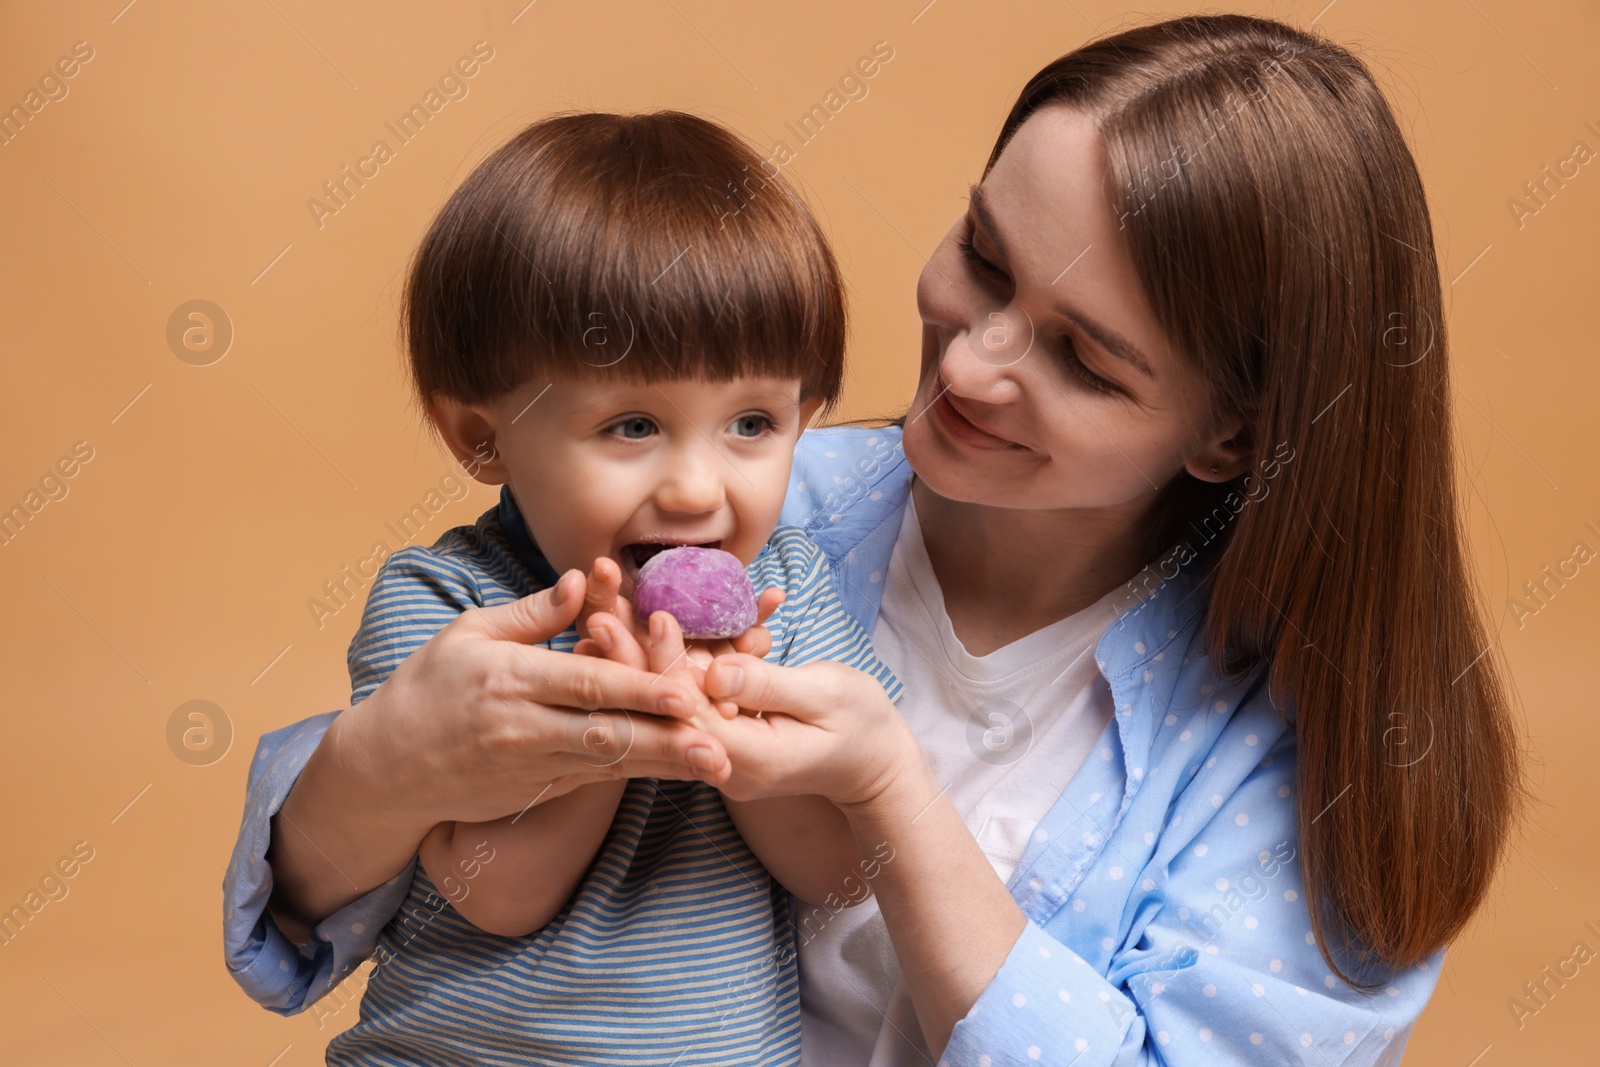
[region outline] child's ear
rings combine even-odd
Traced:
[[[469,405],[441,393],[434,393],[429,398],[426,406],[430,417],[444,442],[469,476],[484,484],[499,485],[508,481],[508,472],[497,446],[497,427],[492,409],[485,405]]]
[[[823,406],[823,398],[815,397],[807,400],[802,400],[799,410],[799,425],[802,432],[810,427],[812,421]]]

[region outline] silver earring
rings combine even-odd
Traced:
[[[1211,475],[1215,476],[1219,474],[1219,466],[1213,464],[1210,468]]]

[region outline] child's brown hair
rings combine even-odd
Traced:
[[[404,292],[402,315],[414,386],[423,405],[436,392],[470,404],[496,399],[538,375],[610,374],[643,381],[764,375],[802,380],[802,397],[833,405],[841,389],[846,322],[838,267],[818,223],[782,176],[730,130],[688,113],[662,111],[633,115],[586,113],[558,115],[530,125],[484,160],[440,209],[414,258]]]

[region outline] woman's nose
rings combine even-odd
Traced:
[[[1015,389],[1014,368],[1030,355],[1033,341],[1032,323],[1024,312],[1014,306],[997,307],[990,305],[974,312],[964,328],[949,336],[940,359],[940,373],[947,385],[961,396],[992,402],[1004,402]]]

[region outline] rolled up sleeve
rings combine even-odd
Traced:
[[[1442,954],[1375,993],[1366,1004],[1315,994],[1308,989],[1276,981],[1272,974],[1243,975],[1236,964],[1207,965],[1197,956],[1188,958],[1185,979],[1169,985],[1155,979],[1120,988],[1097,973],[1086,961],[1030,920],[995,977],[953,1031],[940,1067],[1020,1067],[1042,1063],[1094,1067],[1131,1067],[1277,1063],[1319,1065],[1398,1065],[1412,1026],[1442,964]],[[1221,996],[1217,980],[1247,981],[1249,997]],[[1277,1005],[1264,1001],[1270,988],[1297,995],[1300,1003]]]
[[[1060,908],[1041,925],[1031,919],[992,980],[953,1032],[940,1063],[956,1067],[1047,1064],[1112,1067],[1281,1063],[1328,1067],[1398,1063],[1410,1032],[1442,972],[1443,949],[1414,967],[1388,973],[1371,990],[1356,990],[1334,975],[1315,944],[1298,862],[1293,786],[1292,733],[1262,760],[1257,735],[1264,720],[1236,719],[1237,746],[1224,737],[1213,751],[1221,759],[1197,761],[1195,781],[1177,797],[1182,829],[1161,842],[1135,878],[1114,862],[1131,853],[1141,827],[1124,826],[1123,847],[1089,870],[1077,890],[1086,906]],[[1092,963],[1062,941],[1082,942],[1087,922],[1118,911],[1125,918]],[[1229,752],[1237,759],[1260,762],[1223,782]]]
[[[416,864],[415,859],[397,875],[318,923],[305,947],[296,946],[276,925],[266,908],[273,886],[272,872],[265,858],[271,839],[271,821],[339,711],[320,714],[262,736],[252,760],[241,827],[223,883],[224,945],[227,969],[247,995],[267,1009],[286,1016],[299,1013],[321,998],[373,953],[379,933],[398,910],[410,887]]]
[[[1105,1064],[1144,1062],[1124,1055],[1143,1041],[1143,1029],[1135,1002],[1095,971],[1085,960],[1036,923],[1028,922],[993,980],[953,1031],[940,1065]]]

